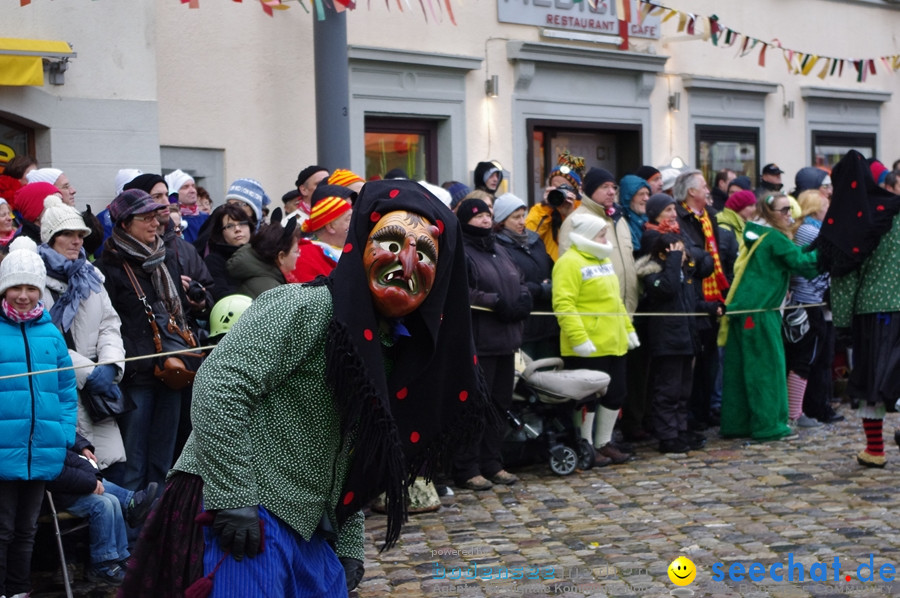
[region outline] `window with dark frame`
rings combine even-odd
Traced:
[[[867,158],[875,157],[875,153],[877,145],[877,134],[853,133],[822,131],[812,131],[811,147],[812,149],[811,164],[830,171],[849,150],[857,150]]]
[[[760,168],[759,159],[759,129],[755,127],[735,127],[704,125],[697,125],[696,130],[697,150],[696,159],[697,169],[701,171],[706,180],[711,184],[719,170],[730,169],[740,175],[747,175],[755,185]]]
[[[5,164],[17,156],[24,155],[33,155],[34,141],[34,133],[32,129],[0,117],[0,174]]]
[[[443,182],[430,179],[437,176],[437,120],[384,117],[365,117],[365,179],[369,180],[376,177],[383,178],[388,171],[398,168],[403,169],[410,180],[424,180],[437,184]]]

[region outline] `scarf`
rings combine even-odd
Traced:
[[[530,232],[527,228],[520,234],[513,231],[509,229],[504,229],[502,234],[511,240],[516,245],[523,248],[527,248],[529,239],[528,233]]]
[[[8,303],[4,297],[0,303],[0,307],[7,318],[16,323],[21,323],[37,319],[44,313],[44,306],[43,301],[39,301],[36,307],[24,313],[18,311]]]
[[[195,216],[200,213],[199,202],[191,205],[180,205],[180,212],[182,216]]]
[[[165,264],[166,251],[163,239],[159,235],[155,238],[153,247],[148,246],[131,236],[120,227],[115,226],[110,240],[116,249],[139,262],[143,270],[150,275],[152,285],[168,313],[174,317],[178,326],[182,329],[186,327],[181,301],[178,290]]]
[[[67,283],[67,288],[59,297],[50,309],[50,313],[53,323],[64,332],[69,331],[81,304],[85,300],[93,293],[99,293],[102,288],[102,281],[95,268],[86,258],[86,251],[82,248],[77,259],[71,261],[45,244],[38,246],[38,252],[41,256],[47,269],[47,275],[57,280]]]
[[[0,247],[7,246],[12,240],[16,235],[19,229],[14,227],[8,234],[0,237]]]
[[[638,252],[641,248],[641,242],[644,226],[648,221],[646,214],[639,214],[635,212],[628,206],[623,206],[621,210],[628,224],[632,238],[633,250]]]
[[[387,529],[383,549],[395,544],[407,512],[407,489],[418,474],[429,478],[442,466],[448,468],[454,451],[478,438],[490,412],[484,381],[477,363],[472,337],[465,258],[458,221],[446,206],[414,180],[395,179],[370,181],[364,186],[355,203],[344,253],[329,277],[317,279],[328,286],[332,295],[334,315],[328,330],[326,376],[341,414],[343,430],[354,439],[353,457],[336,511],[341,523],[381,493],[386,493]],[[371,300],[362,256],[371,230],[384,214],[401,209],[422,215],[439,229],[436,277],[432,289],[418,309],[402,318],[409,336],[398,336],[390,348],[381,341],[379,332],[387,323],[378,315]],[[488,425],[499,425],[497,418]]]
[[[818,230],[821,230],[822,222],[808,215],[804,217],[803,223],[812,226]]]
[[[667,220],[659,224],[648,222],[644,225],[646,230],[653,230],[657,231],[661,234],[671,233],[681,235],[680,227],[677,221],[673,223]]]
[[[680,204],[685,210],[701,223],[705,244],[704,250],[712,256],[714,263],[714,273],[702,280],[702,288],[705,301],[710,302],[719,302],[724,303],[725,298],[723,292],[729,288],[729,284],[723,270],[717,244],[715,238],[713,225],[708,213],[705,209],[698,216],[684,201]]]
[[[883,235],[890,230],[895,216],[900,210],[900,197],[878,186],[874,181],[867,160],[858,152],[852,149],[834,167],[831,175],[834,188],[834,193],[819,235],[807,250],[818,249],[820,269],[829,271],[834,278],[851,273],[861,266],[877,247]]]

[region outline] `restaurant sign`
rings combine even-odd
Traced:
[[[598,0],[593,8],[586,0],[498,0],[498,20],[502,22],[538,26],[570,31],[611,35],[619,35],[619,24],[615,0]],[[631,5],[631,21],[629,25],[629,36],[641,38],[659,39],[661,19],[657,16],[647,16],[639,24],[640,4],[639,0],[629,0]]]

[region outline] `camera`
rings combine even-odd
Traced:
[[[577,196],[577,193],[573,187],[567,184],[562,184],[553,189],[548,192],[547,200],[548,204],[554,207],[558,207],[562,205],[566,202],[568,192],[571,192]]]
[[[206,290],[201,284],[193,280],[189,284],[189,286],[186,292],[187,297],[192,301],[196,303],[203,303],[206,299]]]

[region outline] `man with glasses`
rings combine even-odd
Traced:
[[[76,190],[62,170],[54,168],[44,168],[33,170],[25,175],[29,183],[40,182],[46,182],[52,184],[58,189],[63,202],[70,206],[75,206],[75,200]]]

